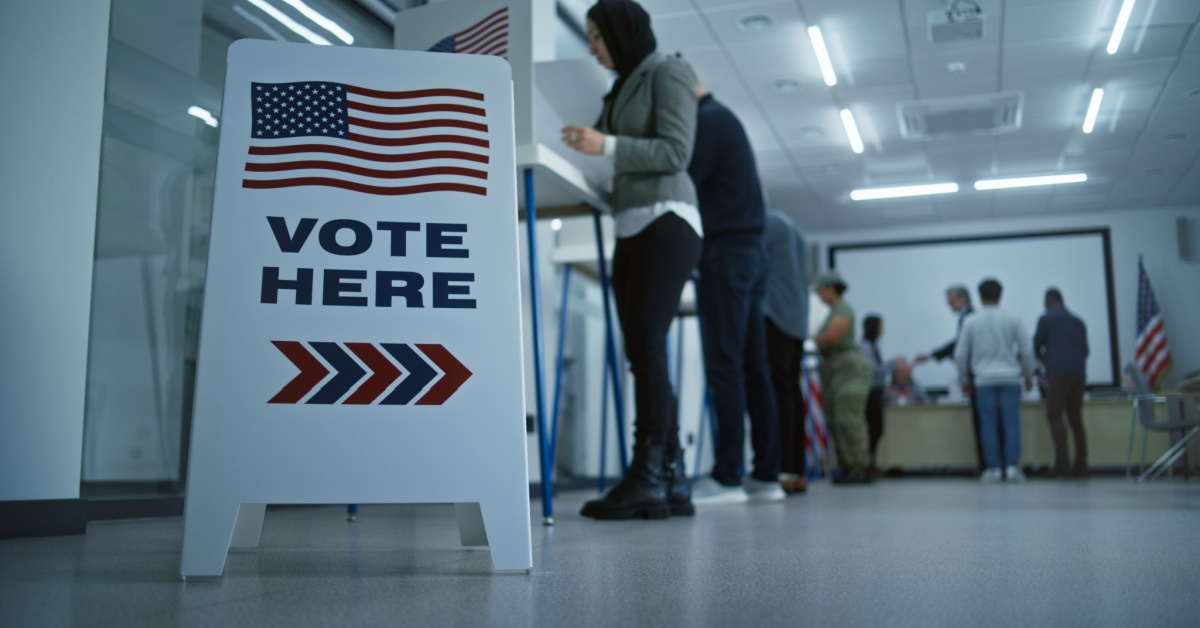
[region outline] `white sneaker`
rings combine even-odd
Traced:
[[[745,503],[748,499],[747,492],[740,486],[724,486],[711,477],[705,477],[693,483],[692,488],[692,503],[700,505]]]
[[[1003,479],[1003,474],[1001,468],[989,468],[982,472],[979,478],[980,482],[987,483],[992,483],[1001,482]]]
[[[1026,481],[1026,477],[1020,467],[1015,465],[1012,465],[1005,468],[1006,480],[1012,482],[1022,482]]]
[[[744,480],[744,490],[750,501],[765,502],[781,501],[786,499],[786,494],[781,485],[777,482],[767,482],[758,480],[752,477],[746,477]]]

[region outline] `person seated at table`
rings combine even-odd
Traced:
[[[894,367],[891,376],[891,380],[887,390],[887,399],[889,403],[900,405],[924,403],[930,401],[921,385],[916,382],[912,375],[913,364],[902,357],[898,357],[893,360]]]

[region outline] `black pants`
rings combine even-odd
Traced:
[[[802,341],[785,333],[769,318],[765,318],[766,350],[780,422],[781,472],[806,476],[806,422],[807,410],[800,383],[801,379]]]
[[[666,213],[633,237],[617,239],[613,260],[612,286],[619,321],[621,325],[625,352],[635,381],[635,444],[662,445],[678,436],[677,404],[669,378],[665,337],[677,312],[682,288],[690,278],[699,258],[701,239],[684,220],[674,213]]]
[[[871,465],[876,465],[876,453],[878,444],[883,434],[884,408],[884,388],[872,388],[868,394],[866,406],[866,419],[870,460]]]
[[[1074,469],[1078,471],[1086,470],[1088,453],[1085,432],[1082,420],[1082,402],[1085,385],[1084,380],[1071,377],[1063,374],[1050,372],[1048,376],[1046,410],[1055,452],[1055,470],[1060,472],[1065,471],[1072,467],[1069,456],[1066,431],[1063,424],[1062,415],[1065,409],[1075,445]]]
[[[725,486],[741,484],[740,473],[745,445],[745,416],[749,413],[754,460],[751,476],[761,481],[776,482],[780,471],[779,418],[766,355],[766,344],[761,303],[764,295],[767,269],[766,251],[760,246],[723,245],[706,242],[701,256],[698,301],[702,327],[707,381],[712,391],[717,436],[713,478]]]

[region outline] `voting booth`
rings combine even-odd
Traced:
[[[448,0],[399,12],[396,17],[394,39],[396,49],[452,53],[456,56],[481,55],[503,57],[512,67],[516,153],[515,171],[519,178],[519,207],[523,210],[529,245],[530,326],[536,398],[531,409],[537,417],[544,523],[553,524],[553,468],[555,427],[547,427],[547,399],[541,317],[542,311],[536,228],[536,220],[575,215],[592,215],[596,237],[598,270],[605,300],[606,327],[606,368],[613,384],[619,434],[624,427],[624,403],[619,389],[622,369],[618,363],[609,297],[606,262],[611,245],[604,241],[600,215],[608,209],[603,191],[612,174],[611,162],[605,157],[584,155],[570,149],[561,142],[561,128],[566,124],[594,125],[612,76],[591,58],[558,61],[554,57],[554,23],[556,17],[554,0]]]
[[[512,94],[509,64],[495,57],[361,49],[243,40],[229,48],[205,298],[202,321],[181,568],[182,576],[221,575],[229,547],[257,546],[266,504],[455,503],[463,545],[489,545],[496,570],[531,569],[532,558],[525,434]]]

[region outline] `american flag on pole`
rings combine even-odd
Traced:
[[[508,50],[509,13],[507,5],[472,25],[437,42],[427,51],[466,54],[492,55],[507,58]]]
[[[823,404],[820,378],[816,370],[805,365],[802,375],[802,387],[807,409],[805,437],[805,443],[806,463],[809,469],[809,476],[820,477],[822,470],[822,461],[827,456],[828,446],[828,439]]]
[[[489,141],[482,93],[459,89],[439,88],[405,91],[385,91],[338,83],[317,81],[285,83],[252,83],[250,104],[252,116],[251,139],[242,187],[268,189],[302,186],[327,186],[376,195],[401,195],[450,191],[487,196],[486,188]]]
[[[1170,368],[1171,358],[1167,343],[1167,338],[1158,304],[1141,260],[1139,259],[1138,299],[1137,310],[1137,331],[1134,360],[1152,389],[1157,389],[1161,379]]]

